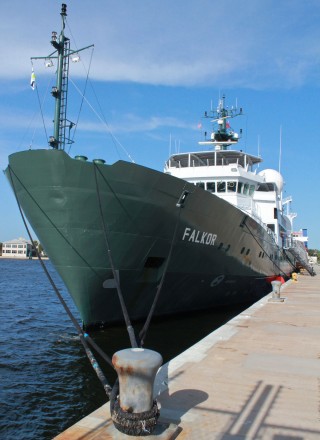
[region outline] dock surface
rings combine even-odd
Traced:
[[[157,376],[155,387],[160,408],[160,422],[170,424],[168,431],[144,438],[165,439],[209,439],[230,440],[240,439],[285,440],[320,439],[320,270],[317,266],[318,276],[299,275],[297,282],[290,281],[281,290],[282,302],[272,302],[272,295],[268,295],[162,367]],[[55,438],[59,440],[126,439],[134,438],[119,433],[112,425],[108,403],[100,408]]]

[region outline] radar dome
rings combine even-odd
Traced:
[[[266,183],[274,183],[276,186],[279,192],[281,192],[283,188],[284,183],[282,175],[277,171],[272,169],[265,169],[257,174],[265,178]]]

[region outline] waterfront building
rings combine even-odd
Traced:
[[[2,247],[2,257],[13,258],[27,258],[32,255],[32,246],[31,241],[28,240],[24,238],[20,237],[20,238],[7,241],[3,242]]]

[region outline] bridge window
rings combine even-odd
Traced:
[[[227,192],[236,192],[236,182],[234,181],[231,181],[227,182]]]
[[[250,185],[249,191],[249,195],[252,196],[255,190],[255,186],[254,185]]]
[[[226,190],[226,182],[218,182],[217,187],[217,189],[218,193],[225,192]]]
[[[205,189],[205,185],[204,182],[196,182],[196,186],[201,187],[199,188]]]
[[[237,191],[240,195],[241,194],[243,189],[243,182],[238,182],[238,186]]]
[[[211,192],[215,192],[215,182],[207,182],[207,190]]]
[[[247,183],[245,183],[244,186],[243,193],[246,195],[248,195],[249,188],[249,184]]]

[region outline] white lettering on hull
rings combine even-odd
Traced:
[[[212,233],[206,232],[204,232],[186,227],[183,234],[182,241],[186,241],[203,244],[208,245],[214,245],[217,238],[217,235]]]

